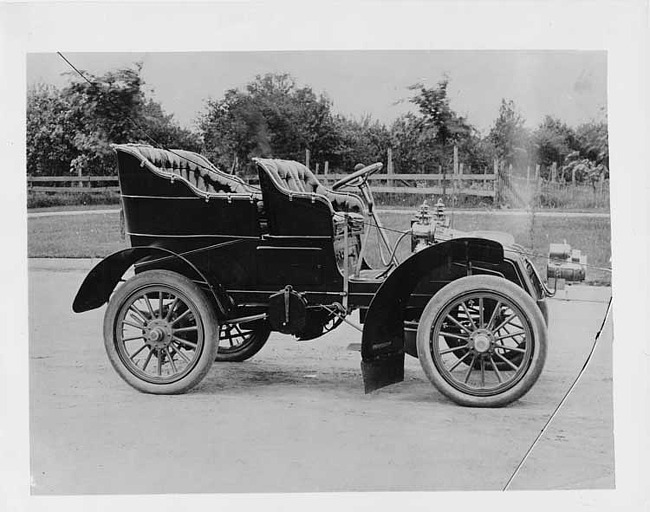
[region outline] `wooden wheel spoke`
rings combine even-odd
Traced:
[[[510,323],[513,319],[517,317],[517,313],[513,313],[505,319],[499,326],[493,329],[493,332],[496,333],[506,325]]]
[[[196,349],[198,345],[195,343],[185,340],[174,335],[172,335],[172,339],[182,345],[188,346],[192,348]]]
[[[502,383],[503,381],[500,373],[492,357],[490,355],[489,359],[492,366],[497,377],[499,383]]]
[[[464,301],[463,303],[462,301],[461,305],[464,311],[472,326],[472,330],[476,330],[477,328],[475,323]]]
[[[467,383],[472,372],[474,368],[474,366],[477,356],[478,355],[474,354],[468,369],[465,376],[464,381],[465,385]]]
[[[158,316],[159,318],[163,318],[163,292],[159,290],[158,312]]]
[[[165,317],[165,320],[169,321],[172,315],[175,308],[179,301],[178,297],[174,297],[174,299],[170,307],[169,308]]]
[[[479,297],[479,328],[483,328],[484,326],[484,304],[483,297]]]
[[[491,330],[493,323],[495,320],[499,312],[501,304],[501,302],[497,301],[497,302],[489,320],[486,327],[489,330]]]
[[[526,333],[523,331],[519,331],[521,332],[511,333],[494,338],[494,341],[498,341],[509,338],[521,335],[523,335]]]
[[[512,347],[500,344],[495,343],[495,347],[499,348],[500,349],[512,351],[521,353],[525,353],[527,351],[524,349],[522,349],[518,347]]]
[[[145,344],[143,344],[136,352],[129,356],[132,362],[136,356],[146,348],[149,346]]]
[[[516,371],[520,368],[517,366],[509,360],[501,355],[500,353],[496,352],[493,353],[515,371]]]
[[[483,357],[480,360],[481,380],[481,386],[484,387],[485,387],[485,361]]]
[[[149,353],[144,363],[142,370],[145,371],[152,357],[153,353],[153,349],[150,349]]]
[[[132,336],[124,338],[122,338],[122,342],[132,341],[138,339],[144,339],[144,336],[142,335],[135,335],[137,336]]]
[[[175,333],[184,332],[189,332],[196,331],[198,330],[198,326],[187,326],[189,327],[185,327],[173,329],[174,334]]]
[[[178,371],[174,361],[170,353],[168,348],[165,348],[165,353],[171,365],[173,373],[175,374],[179,372]]]
[[[189,308],[186,310],[176,318],[172,321],[170,325],[172,326],[175,324],[191,312],[191,311]]]
[[[467,344],[460,346],[443,350],[438,353],[441,355],[442,355],[464,349],[468,347],[469,345],[470,344]]]
[[[156,351],[157,363],[157,375],[160,376],[162,375],[162,354],[160,350],[158,350]]]
[[[178,349],[175,344],[170,343],[170,346],[174,351],[177,354],[188,364],[190,363],[190,359],[188,359],[180,350],[180,346]]]
[[[463,360],[467,358],[470,354],[469,350],[466,354],[465,354],[460,358],[459,358],[453,366],[447,370],[449,373],[453,372],[454,369],[463,362]]]
[[[463,325],[452,316],[448,314],[446,318],[450,319],[451,321],[463,330],[468,334],[472,334],[472,331],[467,328],[467,327]]]
[[[441,331],[439,334],[445,337],[449,337],[459,339],[465,341],[469,341],[469,337],[463,336],[453,333],[445,332]]]
[[[144,300],[148,310],[152,319],[156,317],[155,313],[154,312],[149,299],[146,293],[142,295],[142,297]]]
[[[132,313],[134,313],[141,319],[143,323],[147,323],[149,320],[144,314],[144,313],[137,308],[134,304],[133,304],[129,306],[128,311]]]
[[[124,319],[122,322],[124,325],[128,325],[135,328],[139,329],[143,329],[146,327],[142,324],[136,323],[129,320]]]

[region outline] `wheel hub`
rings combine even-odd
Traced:
[[[471,334],[470,339],[472,348],[478,353],[482,354],[492,350],[494,341],[492,334],[488,331],[484,329],[479,329]]]
[[[154,348],[166,348],[171,340],[171,330],[167,322],[163,320],[153,320],[146,327],[144,335],[148,345]]]

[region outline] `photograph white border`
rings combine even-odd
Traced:
[[[447,507],[452,510],[498,506],[500,510],[539,510],[554,506],[564,510],[640,510],[647,505],[647,458],[650,428],[648,387],[650,336],[637,327],[649,313],[648,200],[649,91],[648,70],[648,1],[637,0],[628,2],[542,1],[271,2],[107,4],[90,3],[0,4],[0,96],[3,186],[0,190],[3,223],[2,300],[4,347],[0,362],[3,380],[2,413],[2,467],[0,493],[6,494],[8,510],[110,510],[127,507],[164,510],[194,507],[211,509],[328,510],[332,508],[386,510],[407,508],[411,511]],[[558,491],[398,493],[259,494],[239,495],[30,497],[29,492],[29,442],[27,310],[27,225],[25,211],[25,54],[31,52],[286,50],[400,49],[557,49],[606,50],[608,54],[608,110],[610,146],[613,275],[615,459],[616,491]]]

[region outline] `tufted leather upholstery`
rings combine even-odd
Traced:
[[[208,160],[200,154],[183,150],[164,150],[141,144],[125,144],[112,146],[118,151],[123,151],[135,155],[144,163],[148,163],[156,172],[161,172],[169,177],[178,176],[186,180],[200,192],[211,194],[221,194],[225,193],[253,195],[261,201],[261,194],[255,189],[250,187],[237,177],[221,172]]]
[[[331,203],[334,211],[358,213],[363,213],[363,204],[359,198],[353,194],[335,192],[323,186],[312,172],[304,165],[298,162],[286,160],[256,158],[255,161],[261,169],[269,174],[276,185],[286,192],[313,193],[325,196]]]

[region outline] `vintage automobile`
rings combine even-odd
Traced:
[[[362,331],[361,367],[366,393],[403,380],[405,353],[418,358],[428,378],[440,392],[461,405],[481,407],[502,406],[520,398],[534,385],[542,370],[547,353],[546,298],[550,293],[524,251],[509,235],[491,232],[463,233],[450,229],[440,202],[433,213],[424,205],[393,247],[377,213],[367,178],[382,168],[381,162],[359,168],[327,189],[303,163],[274,159],[253,159],[259,174],[259,187],[251,186],[238,177],[220,171],[202,155],[182,150],[165,150],[137,144],[115,145],[123,211],[130,247],[108,256],[91,270],[74,299],[73,310],[80,313],[107,304],[104,323],[105,347],[113,367],[126,382],[143,393],[182,394],[200,382],[215,361],[243,361],[258,353],[274,331],[292,335],[298,340],[313,340],[347,321]],[[374,269],[368,262],[368,234],[376,227],[382,264]],[[410,234],[412,255],[398,262],[396,246]],[[357,309],[362,328],[347,317]],[[355,185],[361,195],[341,191]],[[132,267],[132,278],[123,278]]]

